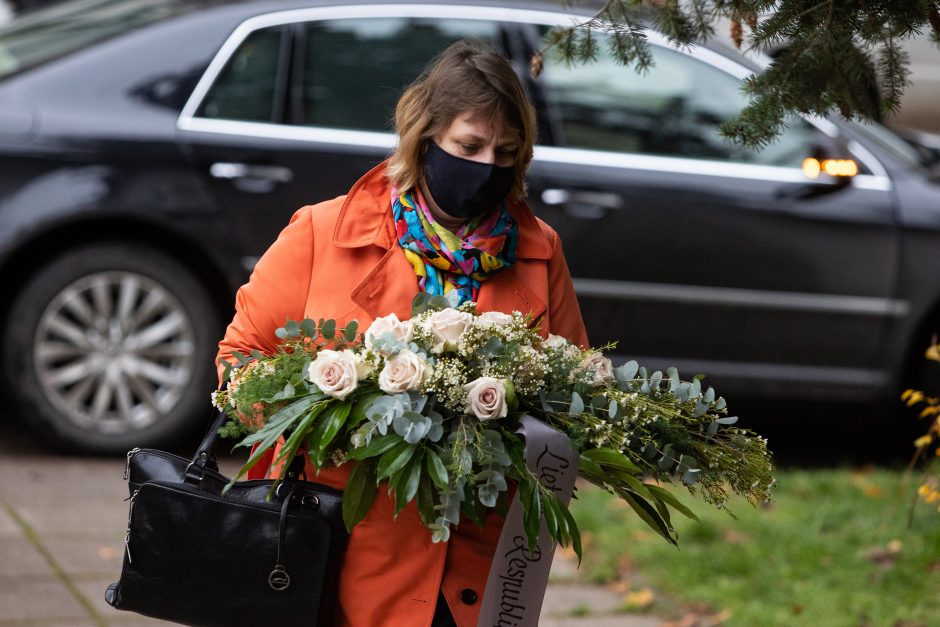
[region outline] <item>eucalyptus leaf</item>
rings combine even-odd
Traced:
[[[675,395],[678,391],[679,387],[681,383],[677,369],[674,367],[669,367],[666,372],[670,382],[669,391]]]
[[[346,342],[353,342],[356,340],[358,328],[358,320],[351,320],[346,326],[344,330],[344,338]]]
[[[300,324],[300,328],[304,336],[309,337],[307,338],[315,339],[317,335],[317,326],[315,321],[309,318],[304,318]]]
[[[336,320],[330,319],[322,322],[319,330],[322,337],[328,340],[332,340],[335,338],[336,328]]]
[[[735,424],[738,420],[738,416],[730,416],[718,418],[714,421],[721,425],[728,426]]]
[[[683,483],[689,486],[694,484],[698,479],[700,475],[700,469],[689,469],[683,473],[681,478]]]
[[[658,390],[662,381],[663,377],[663,373],[660,371],[656,371],[651,375],[650,380],[650,388]]]
[[[584,412],[584,403],[580,395],[576,392],[572,392],[568,414],[572,416],[577,416]]]
[[[608,415],[610,419],[616,419],[619,413],[619,406],[616,400],[611,400],[608,407]]]
[[[301,333],[299,323],[294,320],[288,320],[284,327],[288,337],[293,338],[300,337]]]

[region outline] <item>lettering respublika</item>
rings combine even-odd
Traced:
[[[517,493],[504,525],[489,575],[482,603],[478,627],[537,627],[555,547],[543,520],[537,545],[530,549],[523,529],[523,510]],[[578,455],[566,436],[530,416],[523,416],[517,432],[526,439],[526,464],[543,486],[552,491],[566,504],[570,500],[577,472]]]

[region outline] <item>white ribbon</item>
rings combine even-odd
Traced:
[[[542,519],[537,546],[530,550],[523,526],[523,508],[517,491],[504,524],[487,582],[477,627],[537,627],[540,612],[550,572],[555,545]],[[577,473],[579,454],[572,446],[568,437],[531,416],[525,415],[516,431],[526,439],[526,465],[539,479],[542,485],[555,493],[566,506],[572,494]]]

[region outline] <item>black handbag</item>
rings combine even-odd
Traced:
[[[125,477],[129,481],[130,501],[121,580],[108,586],[104,598],[113,607],[188,625],[330,625],[333,621],[339,572],[347,540],[341,509],[341,491],[298,479],[303,470],[303,456],[294,458],[283,481],[272,492],[273,480],[251,480],[239,482],[222,494],[230,480],[218,472],[214,454],[219,428],[227,418],[221,412],[192,460],[149,448],[129,451]]]

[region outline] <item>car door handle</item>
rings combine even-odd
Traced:
[[[210,165],[210,173],[214,178],[235,180],[240,179],[251,179],[269,181],[273,183],[288,183],[293,180],[294,174],[290,168],[280,166],[258,165],[241,163],[217,162]]]
[[[555,188],[542,190],[541,199],[545,205],[554,206],[563,206],[566,212],[576,217],[591,219],[597,219],[614,210],[620,210],[623,206],[623,200],[621,196],[615,193],[585,190],[571,190]]]

